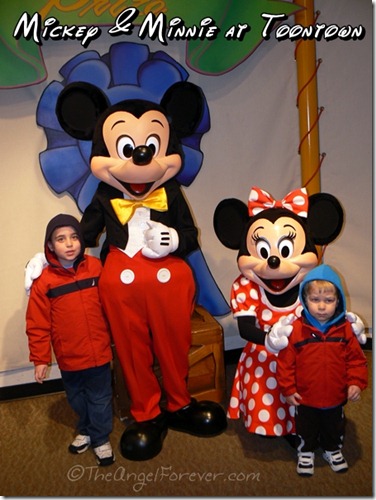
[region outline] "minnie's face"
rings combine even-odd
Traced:
[[[94,156],[91,161],[91,168],[94,175],[106,183],[118,189],[132,198],[142,200],[151,192],[164,183],[175,176],[181,168],[182,162],[180,155],[176,154],[167,155],[170,132],[170,126],[164,114],[156,110],[151,110],[146,112],[138,118],[128,111],[118,111],[110,114],[105,121],[102,130],[104,141],[110,156]]]
[[[306,274],[318,264],[317,255],[313,252],[303,252],[306,245],[306,235],[304,229],[298,221],[287,216],[282,216],[273,223],[266,218],[260,218],[250,225],[246,238],[246,244],[249,255],[241,255],[238,259],[238,266],[242,274],[249,280],[258,284],[272,294],[279,295],[289,290],[301,282]]]

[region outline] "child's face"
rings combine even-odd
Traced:
[[[74,262],[79,255],[81,251],[81,243],[78,235],[73,227],[70,226],[58,227],[52,234],[51,241],[47,243],[51,251],[54,251],[58,259],[63,266],[69,266],[73,262]]]
[[[336,290],[334,286],[324,288],[319,285],[311,284],[310,288],[305,298],[307,306],[309,312],[320,324],[324,324],[334,316],[338,302]]]

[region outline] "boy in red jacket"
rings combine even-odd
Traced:
[[[367,387],[367,364],[365,356],[345,316],[346,312],[345,295],[338,275],[327,265],[320,265],[307,274],[300,286],[300,300],[303,307],[302,316],[294,322],[288,346],[279,352],[277,367],[277,378],[281,391],[288,403],[295,406],[296,431],[299,437],[297,473],[303,476],[312,476],[314,471],[314,450],[320,446],[324,451],[323,456],[334,472],[347,472],[348,465],[341,452],[345,424],[343,408],[347,401],[359,401],[361,391]]]
[[[45,240],[45,253],[48,265],[33,283],[26,313],[26,329],[29,344],[30,360],[35,366],[35,380],[41,384],[46,377],[48,366],[51,362],[51,344],[59,367],[69,403],[79,417],[77,428],[79,433],[69,447],[71,453],[82,453],[92,446],[99,465],[111,465],[115,460],[109,438],[112,428],[112,395],[110,363],[112,359],[109,329],[102,310],[98,292],[98,282],[102,267],[99,259],[84,254],[84,245],[79,223],[75,218],[69,215],[61,214],[53,218],[47,226]]]

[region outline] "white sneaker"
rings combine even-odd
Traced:
[[[68,448],[71,453],[78,454],[85,452],[89,447],[91,443],[90,436],[78,434]]]
[[[299,452],[298,455],[297,473],[302,476],[306,476],[309,477],[313,475],[314,471],[314,460],[315,456],[313,452]]]
[[[334,472],[342,473],[347,471],[348,469],[348,465],[340,450],[335,450],[337,451],[324,451],[323,456],[323,457],[329,464],[331,468]]]
[[[111,465],[111,464],[115,462],[115,456],[114,456],[110,442],[108,442],[98,447],[94,447],[94,451],[98,465],[103,466]]]

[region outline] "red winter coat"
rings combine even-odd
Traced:
[[[109,329],[103,313],[98,294],[98,281],[102,268],[100,260],[94,257],[85,255],[75,268],[65,269],[56,262],[47,266],[38,279],[33,282],[26,315],[26,328],[29,341],[30,360],[36,365],[51,363],[51,343],[60,369],[68,371],[75,371],[103,365],[112,360]]]
[[[325,408],[337,406],[344,403],[347,399],[347,390],[350,385],[358,385],[362,391],[367,387],[367,361],[349,322],[345,321],[338,325],[332,325],[326,334],[306,323],[303,317],[293,323],[294,328],[289,338],[289,343],[287,347],[279,352],[277,360],[277,380],[282,393],[286,397],[296,392],[302,396],[301,404],[317,408]]]

